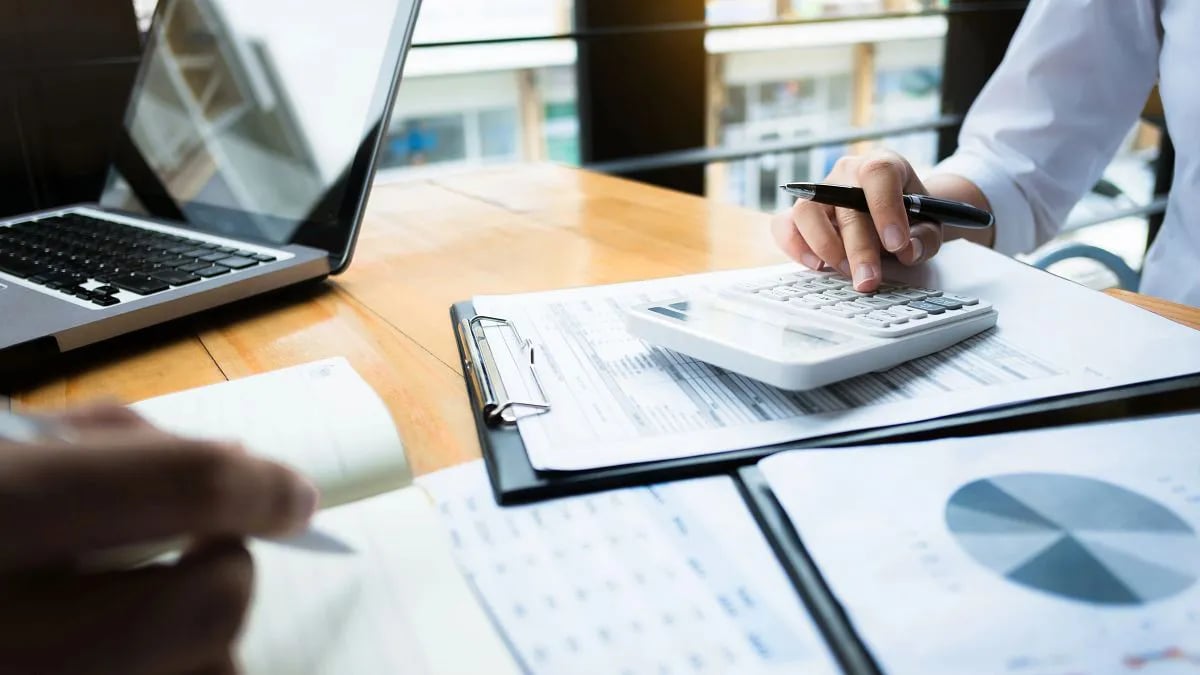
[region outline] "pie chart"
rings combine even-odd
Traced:
[[[1112,483],[1068,474],[1024,473],[989,477],[962,486],[949,499],[945,512],[947,527],[964,550],[979,563],[1019,585],[1071,600],[1103,605],[1138,605],[1168,598],[1191,587],[1200,575],[1200,539],[1188,523],[1157,501]]]

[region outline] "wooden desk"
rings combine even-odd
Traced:
[[[784,260],[771,241],[764,214],[604,176],[546,164],[488,169],[454,177],[377,187],[351,271],[317,288],[301,289],[227,308],[83,350],[42,381],[12,393],[20,405],[43,410],[103,397],[132,401],[337,355],[345,355],[386,401],[404,438],[416,473],[426,473],[480,456],[448,314],[450,303],[480,294],[518,292],[614,282],[775,263]],[[1200,311],[1127,293],[1116,296],[1200,329]]]

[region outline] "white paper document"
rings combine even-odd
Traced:
[[[449,530],[455,556],[528,672],[557,674],[764,673],[835,673],[840,671],[729,477],[717,477],[554,500],[527,506],[504,508],[495,506],[481,462],[418,479],[436,499]]]
[[[160,427],[190,436],[241,441],[252,452],[293,466],[321,487],[323,510],[314,517],[311,537],[324,538],[327,550],[313,550],[266,541],[250,542],[255,564],[255,593],[237,656],[249,675],[337,675],[367,673],[402,673],[414,675],[514,674],[520,671],[454,562],[447,534],[426,492],[413,486],[403,447],[387,410],[372,388],[340,357],[143,401],[134,407]]]
[[[823,576],[884,672],[900,675],[1025,675],[1197,673],[1200,661],[1200,415],[1188,415],[977,438],[869,448],[788,452],[763,460],[759,465]]]
[[[348,674],[463,675],[471,674],[514,675],[521,671],[454,563],[447,534],[427,494],[416,486],[322,512],[313,523],[322,531],[333,533],[354,551],[346,555],[301,551],[268,542],[252,543],[256,566],[255,597],[238,655],[244,668],[250,675],[343,675]]]
[[[473,300],[478,313],[510,319],[535,346],[538,373],[553,409],[547,414],[524,416],[518,424],[532,464],[542,470],[576,470],[715,453],[928,419],[1051,396],[1200,372],[1200,333],[967,242],[952,242],[928,265],[915,269],[889,269],[889,278],[988,299],[999,311],[998,327],[950,349],[879,374],[871,374],[810,392],[784,392],[639,341],[626,332],[622,311],[628,306],[677,297],[707,286],[726,286],[745,276],[763,276],[763,269],[522,295],[479,297]],[[507,344],[510,353],[497,359],[509,397],[536,398],[525,357],[508,330],[489,333],[493,345]],[[792,266],[766,268],[785,272]]]
[[[322,493],[322,507],[331,507],[408,485],[412,478],[403,448],[390,414],[377,394],[343,358],[333,358],[143,401],[131,406],[161,428],[186,436],[241,441],[255,454],[288,464],[320,486]]]

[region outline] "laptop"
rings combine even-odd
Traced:
[[[97,202],[0,219],[0,368],[21,364],[259,294],[344,271],[350,263],[419,7],[419,0],[312,0],[160,0],[147,40],[104,189]]]

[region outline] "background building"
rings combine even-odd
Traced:
[[[941,110],[943,55],[948,20],[938,12],[949,0],[708,0],[706,48],[708,55],[707,141],[710,147],[736,147],[775,141],[802,141],[853,128],[869,128],[932,120]],[[549,161],[577,164],[580,160],[576,43],[572,38],[574,0],[425,0],[385,149],[380,180],[418,177],[475,166],[516,161]],[[763,210],[781,209],[789,203],[777,188],[781,182],[822,178],[840,156],[882,144],[905,155],[922,171],[936,163],[937,134],[930,132],[887,137],[876,143],[819,146],[807,151],[760,156],[707,166],[705,191],[710,198]],[[1148,163],[1155,155],[1159,137],[1152,127],[1138,125],[1106,176],[1111,184],[1106,196],[1090,195],[1072,215],[1072,222],[1095,217],[1106,209],[1149,202],[1154,185]],[[1144,254],[1145,220],[1134,218],[1066,237],[1099,243],[1138,267]],[[1090,278],[1086,263],[1074,263],[1069,275],[1103,286],[1110,278]],[[133,0],[145,27],[156,0]],[[670,104],[651,101],[629,105]]]

